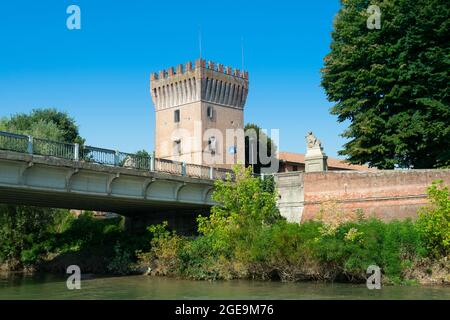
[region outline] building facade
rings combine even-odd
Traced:
[[[194,164],[228,168],[237,163],[244,163],[245,157],[244,118],[244,107],[248,92],[248,73],[209,61],[197,59],[194,66],[191,62],[151,74],[150,85],[151,95],[156,114],[155,137],[155,154],[158,158]]]

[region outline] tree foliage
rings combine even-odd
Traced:
[[[448,186],[444,185],[442,180],[434,181],[427,191],[430,204],[419,211],[419,218],[417,221],[417,227],[428,250],[433,254],[437,256],[443,256],[450,255],[450,198]]]
[[[15,205],[8,205],[0,204],[0,263],[5,262],[9,263],[12,270],[31,260],[36,257],[42,248],[36,245],[46,240],[49,232],[56,232],[58,228],[64,221],[67,216],[67,210],[63,210]]]
[[[212,207],[210,217],[198,217],[198,232],[215,240],[216,249],[220,250],[226,248],[230,249],[238,238],[245,238],[250,239],[252,236],[252,230],[257,230],[260,226],[271,224],[281,218],[276,205],[276,197],[275,192],[271,192],[265,191],[262,181],[258,178],[251,177],[251,168],[244,168],[240,166],[234,166],[235,181],[230,178],[225,181],[217,180],[212,198],[219,204]]]
[[[264,189],[263,182],[258,178],[252,177],[250,168],[244,168],[238,165],[234,167],[234,181],[230,177],[226,181],[218,180],[215,183],[215,190],[211,198],[219,204],[212,207],[210,216],[200,220],[199,231],[203,234],[208,234],[211,230],[216,229],[215,223],[222,225],[227,228],[235,228],[236,224],[240,229],[252,226],[273,223],[281,217],[276,205],[276,197],[275,192],[269,192]]]
[[[338,117],[338,121],[350,120],[349,128],[341,135],[349,140],[340,154],[348,157],[349,162],[362,164],[367,163],[371,166],[388,169],[396,167],[430,168],[448,165],[450,158],[450,105],[449,101],[450,39],[450,7],[447,0],[380,0],[376,1],[362,0],[341,0],[342,6],[336,17],[332,34],[331,52],[325,57],[325,64],[322,70],[322,85],[325,89],[329,100],[335,102],[330,112]],[[369,15],[366,10],[370,5],[378,5],[381,10],[381,29],[368,30],[366,23]]]
[[[0,121],[0,130],[14,133],[31,135],[35,137],[64,142],[80,143],[84,143],[84,139],[80,137],[78,127],[74,119],[70,117],[67,113],[59,111],[53,108],[48,108],[44,109],[33,109],[30,114],[20,113],[14,115],[9,118],[2,118]]]

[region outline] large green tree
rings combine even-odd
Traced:
[[[341,0],[341,8],[335,19],[332,35],[331,51],[325,58],[325,63],[322,73],[322,84],[326,91],[328,99],[335,103],[330,112],[337,116],[340,122],[349,120],[349,127],[341,135],[349,140],[339,154],[346,156],[351,163],[367,163],[371,166],[388,169],[396,167],[413,168],[429,168],[450,165],[450,92],[449,88],[450,52],[450,4],[448,0]],[[370,15],[367,10],[370,5],[378,5],[381,10],[381,29],[369,29],[366,22]]]

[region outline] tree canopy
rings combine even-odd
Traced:
[[[351,163],[360,164],[366,163],[374,167],[389,169],[396,167],[413,168],[429,168],[450,165],[450,92],[449,88],[450,52],[450,6],[448,0],[391,0],[387,1],[359,0],[341,0],[341,8],[335,19],[330,53],[325,57],[325,63],[322,72],[322,85],[325,89],[329,100],[335,103],[330,112],[337,116],[339,122],[350,121],[348,129],[343,132],[342,136],[348,139],[340,153],[348,158]],[[378,5],[381,10],[381,28],[370,30],[367,26],[367,20],[370,14],[366,11],[370,5]]]
[[[9,118],[4,118],[0,119],[0,130],[21,134],[28,134],[36,137],[59,141],[77,143],[84,143],[84,139],[80,137],[78,127],[74,119],[70,117],[67,113],[59,111],[53,108],[47,108],[45,109],[33,109],[30,114],[20,113],[13,115]]]

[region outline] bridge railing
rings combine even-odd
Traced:
[[[210,178],[211,171],[209,167],[199,165],[191,164],[187,164],[186,167],[186,175],[195,177],[204,178]]]
[[[29,136],[10,133],[6,132],[1,132],[0,130],[0,148],[4,150],[16,151],[17,152],[26,153],[30,151],[29,148]]]
[[[32,145],[32,153],[37,155],[50,156],[71,160],[75,160],[76,153],[76,149],[74,144],[52,141],[44,139],[37,138],[33,138]]]
[[[169,173],[179,175],[183,175],[183,163],[180,162],[163,159],[156,158],[155,161],[155,171],[157,171]]]
[[[152,155],[147,156],[122,152],[115,150],[101,148],[90,146],[81,146],[76,143],[67,143],[32,137],[33,136],[23,135],[0,131],[0,150],[5,150],[38,155],[48,156],[76,161],[90,162],[98,164],[142,170],[163,172],[183,176],[196,177],[206,179],[226,179],[228,173],[233,174],[231,170],[216,168],[164,159],[156,158]]]
[[[91,162],[99,164],[115,166],[118,162],[116,158],[116,151],[107,149],[89,146],[81,146],[81,156],[79,160],[87,162]]]
[[[152,160],[152,156],[144,156],[133,154],[121,152],[119,152],[118,155],[118,161],[119,161],[118,165],[122,167],[143,170],[148,170],[152,171],[154,170]]]

